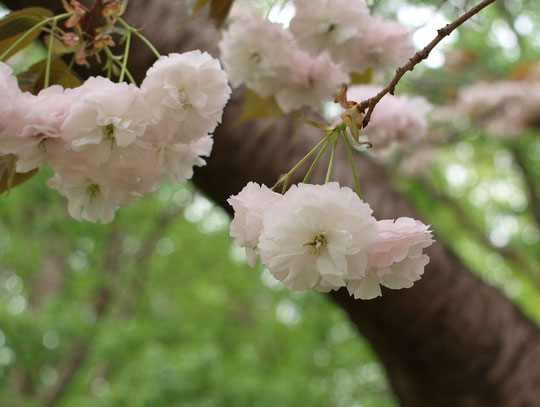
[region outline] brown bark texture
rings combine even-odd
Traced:
[[[431,260],[422,279],[409,290],[383,290],[383,298],[367,301],[354,300],[343,290],[329,294],[370,342],[386,369],[392,386],[402,405],[408,407],[511,407],[540,406],[540,329],[525,317],[515,305],[496,290],[473,275],[453,253],[439,239],[428,251]],[[214,149],[207,166],[197,171],[194,180],[199,188],[230,212],[226,199],[232,194],[238,193],[249,180],[273,186],[279,173],[285,173],[320,139],[321,134],[312,128],[287,118],[238,123],[243,104],[243,91],[235,91],[226,109],[222,124],[216,129]],[[199,48],[217,56],[216,45],[220,35],[202,16],[189,22],[183,0],[131,0],[125,18],[133,25],[146,28],[144,32],[162,53],[181,52]],[[386,171],[364,155],[356,152],[355,157],[364,199],[370,204],[378,220],[403,216],[419,217],[404,196],[395,190]],[[137,40],[130,56],[129,68],[139,82],[143,78],[146,70],[154,61],[152,54]],[[344,185],[353,185],[345,150],[339,148],[332,178]],[[315,172],[313,182],[324,180],[323,174]],[[16,8],[23,2],[5,1]],[[40,2],[25,0],[26,4]]]

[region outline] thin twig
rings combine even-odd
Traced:
[[[356,108],[362,113],[367,111],[361,127],[365,128],[368,124],[374,109],[377,104],[385,95],[389,93],[393,95],[396,86],[405,73],[413,70],[415,66],[428,57],[430,53],[440,41],[450,34],[458,27],[489,5],[497,0],[485,0],[466,12],[454,21],[437,31],[437,36],[424,48],[413,55],[407,63],[397,69],[394,77],[388,85],[375,96],[359,103]]]

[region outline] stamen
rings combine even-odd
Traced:
[[[303,246],[311,246],[310,248],[310,252],[311,254],[320,255],[321,252],[324,248],[328,242],[324,234],[319,234],[311,241],[304,244]]]

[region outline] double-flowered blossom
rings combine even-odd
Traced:
[[[513,81],[509,79],[495,82],[481,82],[459,89],[454,103],[447,107],[440,108],[435,112],[436,120],[447,122],[451,122],[459,118],[468,118],[484,127],[486,131],[496,136],[505,137],[519,136],[528,128],[537,126],[540,121],[540,81],[525,80]]]
[[[271,96],[287,82],[294,56],[294,39],[290,32],[283,29],[282,25],[262,19],[248,12],[244,12],[232,21],[228,29],[223,33],[223,37],[219,44],[221,58],[232,86],[237,87],[244,84],[264,98]]]
[[[249,265],[253,267],[258,259],[259,253],[258,246],[263,227],[263,216],[265,212],[273,203],[282,198],[281,195],[271,190],[264,185],[259,185],[250,181],[239,194],[228,199],[228,203],[232,206],[235,212],[235,217],[231,223],[230,230],[231,236],[235,238],[235,245],[246,248],[246,254]]]
[[[323,185],[300,184],[290,188],[284,196],[267,210],[263,218],[263,231],[258,245],[262,264],[266,266],[274,276],[292,290],[307,290],[318,286],[336,288],[343,286],[346,279],[361,275],[367,264],[366,249],[376,240],[377,234],[376,222],[372,215],[372,211],[369,205],[360,200],[350,188],[340,187],[338,183],[333,182]]]
[[[231,22],[229,27],[224,33],[219,45],[222,60],[234,88],[244,84],[262,98],[274,97],[280,109],[286,114],[304,107],[310,107],[316,110],[321,110],[323,103],[331,99],[341,83],[350,81],[347,74],[332,60],[327,52],[313,56],[296,46],[296,42],[290,31],[284,29],[282,25],[268,21],[247,12],[243,12]]]
[[[317,55],[324,51],[328,51],[336,61],[343,62],[349,60],[353,51],[353,44],[369,35],[368,30],[368,24],[370,16],[368,8],[364,0],[294,0],[296,13],[290,24],[290,30],[297,39],[299,46],[313,55]]]
[[[319,185],[301,184],[292,186],[283,196],[265,187],[251,182],[237,195],[228,199],[236,214],[231,224],[231,236],[235,237],[235,244],[246,249],[249,263],[252,267],[259,258],[264,266],[289,289],[297,291],[312,289],[325,292],[346,286],[355,298],[369,299],[380,295],[380,284],[392,289],[409,288],[420,278],[429,259],[422,250],[433,242],[431,234],[426,225],[410,218],[376,221],[368,204],[364,202],[349,188],[340,186],[335,182]]]
[[[408,29],[397,22],[372,16],[364,0],[294,0],[296,12],[288,30],[278,23],[271,22],[244,10],[235,13],[219,44],[222,61],[234,87],[245,85],[263,99],[274,98],[282,113],[289,113],[307,107],[320,112],[324,102],[332,100],[342,83],[350,83],[350,73],[361,73],[369,69],[393,69],[405,62],[414,52],[412,37]]]
[[[413,56],[415,49],[411,33],[408,28],[395,21],[385,19],[378,17],[370,17],[368,24],[368,35],[361,39],[355,42],[354,47],[349,54],[348,62],[350,69],[356,72],[361,72],[369,68],[376,70],[393,69],[405,64],[409,58]]]
[[[378,237],[376,241],[368,250],[368,267],[361,279],[353,279],[347,282],[348,291],[356,298],[371,299],[381,295],[380,285],[393,289],[410,288],[423,274],[425,265],[429,262],[429,257],[422,250],[433,243],[432,235],[429,227],[417,220],[406,217],[402,217],[395,220],[384,220],[378,221]]]
[[[117,207],[131,204],[135,198],[153,191],[166,181],[183,182],[193,176],[193,167],[206,164],[200,156],[209,156],[213,142],[210,134],[221,120],[222,114],[231,92],[226,76],[218,61],[206,53],[192,51],[160,58],[148,72],[142,88],[126,83],[115,83],[104,77],[91,77],[78,88],[65,90],[57,85],[43,90],[36,96],[20,90],[10,68],[0,62],[0,98],[11,103],[2,103],[0,110],[0,153],[18,155],[17,171],[26,172],[46,164],[57,172],[48,184],[68,198],[68,211],[73,218],[106,223],[112,221]]]
[[[318,57],[312,57],[304,51],[297,49],[294,56],[294,60],[289,77],[289,83],[281,89],[276,92],[275,96],[277,104],[284,113],[289,113],[297,109],[302,106],[310,107],[316,111],[320,110],[322,103],[330,98],[336,91],[341,83],[348,82],[349,78],[333,61],[327,53],[320,54]]]
[[[195,50],[181,54],[174,53],[166,57],[160,57],[148,71],[146,77],[141,85],[141,89],[151,111],[161,125],[168,125],[170,139],[178,142],[190,143],[213,131],[222,118],[223,109],[230,96],[230,89],[227,82],[227,75],[221,68],[219,61],[211,57],[208,53]]]

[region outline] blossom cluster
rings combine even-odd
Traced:
[[[482,125],[488,133],[500,136],[515,136],[519,135],[528,128],[537,124],[540,119],[540,82],[527,80],[518,81],[505,80],[491,83],[480,82],[459,90],[455,102],[449,107],[440,108],[436,113],[435,118],[440,121],[447,122],[455,121],[457,117],[468,118]]]
[[[340,186],[335,182],[319,185],[304,184],[294,185],[283,195],[274,192],[265,186],[251,182],[239,194],[228,199],[235,212],[231,227],[231,236],[235,238],[235,244],[245,248],[248,262],[252,266],[259,260],[274,276],[292,290],[299,291],[311,289],[326,292],[344,287],[356,298],[371,299],[381,295],[381,285],[393,289],[409,288],[420,278],[430,258],[422,251],[433,243],[431,230],[420,221],[404,217],[394,220],[376,220],[369,205],[361,200],[350,188]]]
[[[223,110],[231,91],[219,62],[206,53],[193,51],[161,57],[148,71],[140,88],[132,84],[115,83],[104,77],[91,77],[78,88],[64,89],[58,85],[47,88],[35,95],[20,90],[11,69],[5,63],[0,65],[0,153],[17,155],[16,172],[26,172],[47,164],[56,172],[47,184],[68,198],[68,211],[73,218],[106,223],[112,221],[117,207],[131,204],[135,198],[153,191],[168,180],[180,183],[190,178],[193,173],[192,167],[206,164],[200,156],[209,156],[213,142],[211,134],[221,119]]]
[[[364,0],[294,0],[296,14],[290,25],[290,29],[286,29],[280,24],[264,20],[248,12],[241,13],[233,19],[219,44],[222,61],[234,87],[244,84],[263,98],[274,97],[280,109],[286,114],[306,106],[319,111],[323,103],[332,99],[341,83],[350,83],[350,73],[362,73],[367,69],[379,69],[396,68],[415,52],[411,36],[407,29],[396,22],[371,16]]]

